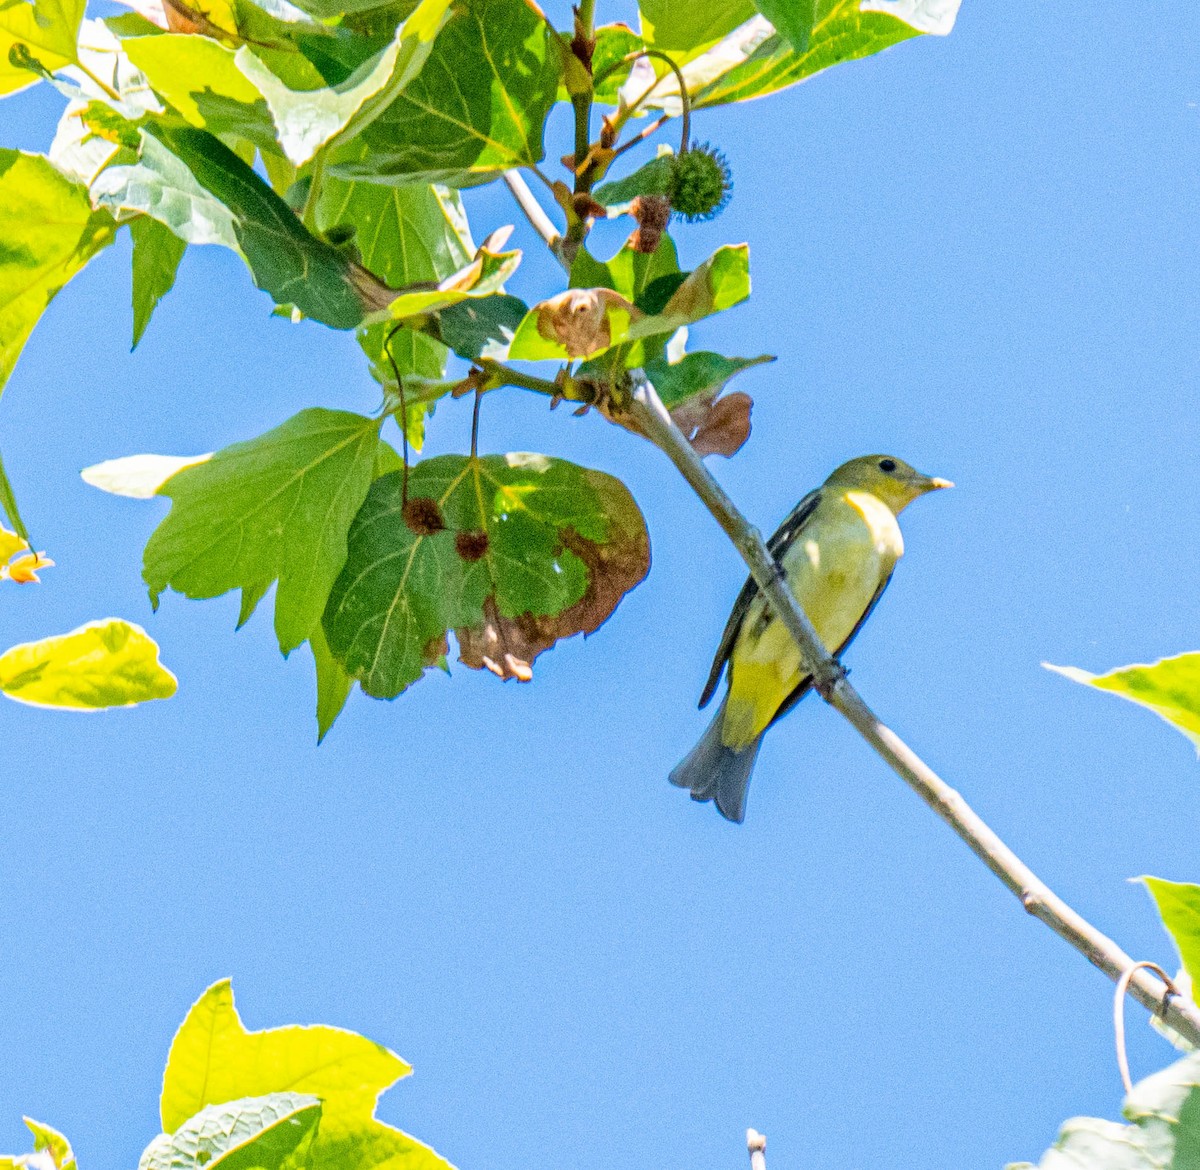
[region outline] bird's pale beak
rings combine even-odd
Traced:
[[[950,480],[938,477],[933,477],[928,480],[930,490],[952,488],[956,485]]]

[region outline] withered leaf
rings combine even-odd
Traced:
[[[402,473],[395,471],[376,480],[350,530],[347,562],[331,593],[322,623],[332,655],[369,695],[392,698],[421,676],[448,630],[454,630],[463,663],[508,677],[529,679],[534,658],[561,638],[594,632],[649,569],[649,543],[643,518],[627,489],[612,476],[540,455],[512,454],[477,458],[449,455],[423,461],[411,469],[408,500],[429,501],[446,527],[437,532],[418,532],[405,520]]]
[[[642,314],[626,298],[609,288],[569,289],[534,306],[538,333],[544,340],[560,344],[571,358],[585,357],[608,348],[612,343],[612,325],[609,313],[615,309],[626,314],[626,321],[637,320]]]
[[[713,392],[700,395],[672,411],[672,416],[699,455],[719,454],[728,457],[734,455],[748,439],[751,428],[752,398],[743,392],[737,391],[720,397]]]

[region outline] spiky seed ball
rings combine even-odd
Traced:
[[[732,182],[730,169],[723,153],[709,144],[693,142],[688,150],[674,158],[669,176],[667,193],[672,209],[690,223],[712,219],[724,209],[732,193]]]

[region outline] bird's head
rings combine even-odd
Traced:
[[[955,486],[948,480],[924,475],[903,461],[889,455],[868,455],[848,461],[835,470],[825,483],[828,487],[868,492],[882,501],[897,515],[916,498],[930,491]]]

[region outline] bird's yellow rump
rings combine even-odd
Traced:
[[[949,481],[923,475],[898,458],[870,454],[845,463],[795,507],[767,545],[826,648],[836,656],[850,643],[885,589],[904,548],[897,517],[912,500],[932,490],[953,486]],[[728,663],[728,691],[706,734],[671,774],[672,783],[690,789],[694,800],[714,800],[723,816],[739,823],[744,817],[746,791],[762,737],[768,728],[798,702],[811,687],[811,678],[803,671],[798,647],[750,578],[743,587],[726,627],[699,705],[708,704]]]

